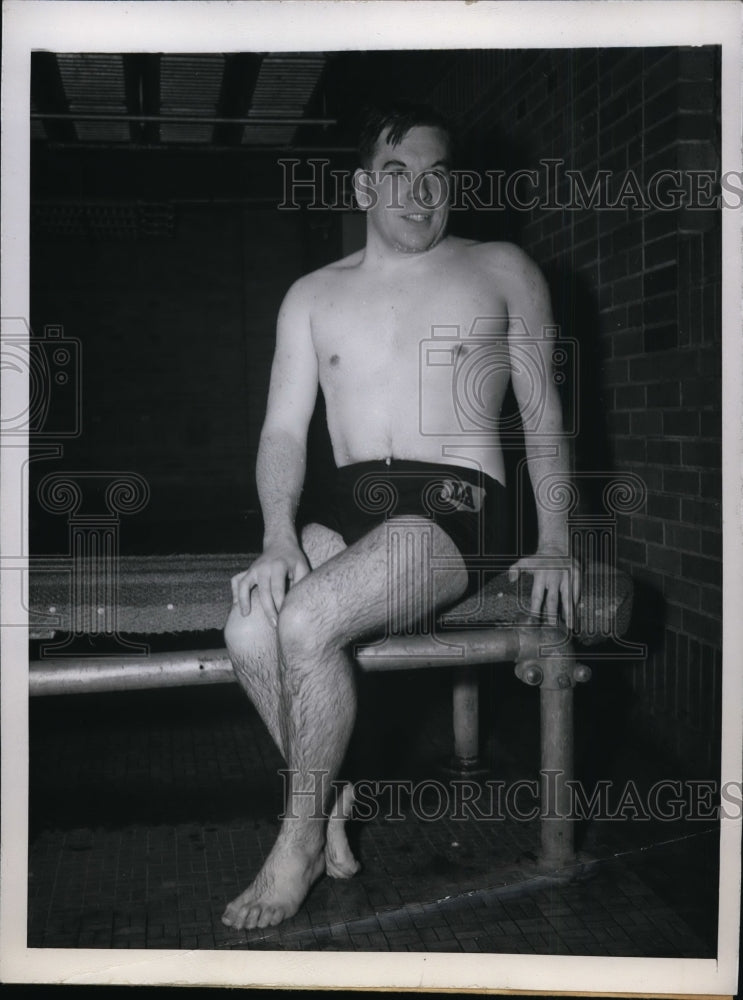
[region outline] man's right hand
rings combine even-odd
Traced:
[[[279,613],[287,590],[287,580],[290,587],[311,572],[307,560],[297,542],[288,540],[278,543],[269,544],[248,570],[236,575],[231,579],[233,603],[238,605],[243,616],[249,615],[252,607],[252,590],[257,587],[258,598],[269,622],[276,628]]]

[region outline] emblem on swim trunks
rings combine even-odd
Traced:
[[[440,495],[442,500],[446,502],[448,506],[453,506],[456,510],[476,512],[481,510],[485,496],[485,489],[478,486],[462,480],[447,479],[443,481]]]

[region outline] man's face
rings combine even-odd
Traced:
[[[389,145],[386,132],[378,141],[369,171],[361,171],[361,178],[369,193],[368,224],[384,244],[399,252],[415,254],[431,249],[443,238],[449,213],[449,150],[445,134],[438,129],[420,125],[411,129],[397,145]]]

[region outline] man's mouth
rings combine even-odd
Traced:
[[[403,216],[404,219],[417,223],[425,223],[431,220],[431,213],[411,213]]]

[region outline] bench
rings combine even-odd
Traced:
[[[235,678],[226,651],[222,648],[151,652],[143,637],[172,635],[222,630],[229,609],[231,576],[249,566],[251,554],[107,557],[103,548],[95,554],[30,560],[30,637],[40,641],[38,658],[29,663],[30,694],[34,696],[101,691],[117,691],[230,682]],[[460,774],[476,773],[478,740],[478,669],[487,664],[514,662],[517,677],[540,691],[542,791],[546,794],[545,781],[553,779],[551,794],[557,815],[542,818],[539,867],[548,871],[568,867],[575,858],[568,789],[573,773],[573,686],[591,679],[590,669],[576,660],[575,645],[593,646],[621,636],[628,626],[632,604],[632,584],[626,576],[601,564],[584,567],[576,633],[570,636],[564,628],[539,624],[523,613],[527,600],[524,581],[511,583],[505,573],[490,578],[479,591],[413,634],[391,634],[355,650],[356,660],[363,671],[448,667],[453,669],[454,760]],[[107,639],[106,655],[92,654],[80,645],[91,637]]]

